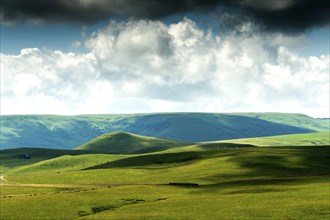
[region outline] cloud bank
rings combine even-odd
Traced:
[[[254,32],[255,28],[243,28],[250,24],[242,25],[241,35],[228,34],[222,38],[197,26],[194,21],[186,18],[179,22],[168,25],[158,21],[142,20],[133,20],[126,22],[111,21],[108,26],[95,32],[83,42],[74,42],[74,44],[81,45],[88,51],[84,53],[65,53],[61,51],[43,50],[36,48],[24,48],[19,55],[1,54],[1,114],[74,114],[185,111],[204,112],[259,111],[300,112],[317,117],[329,117],[329,55],[302,57],[288,49],[292,43],[297,43],[295,38],[276,33],[261,36]]]
[[[31,0],[27,1],[17,0],[3,0],[1,5],[0,16],[3,24],[14,24],[31,20],[36,22],[45,23],[60,22],[82,24],[90,23],[105,19],[123,17],[127,18],[132,17],[138,19],[155,19],[187,12],[203,12],[218,13],[220,17],[225,14],[232,13],[241,19],[230,19],[229,23],[244,22],[251,20],[259,24],[266,30],[270,30],[292,32],[300,32],[310,28],[329,25],[330,2],[326,0],[225,0],[165,0],[142,0],[138,1],[134,0],[74,0],[70,1],[60,0]]]

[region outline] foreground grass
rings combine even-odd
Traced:
[[[233,189],[223,189],[216,187],[209,187],[207,190],[195,191],[160,202],[153,203],[149,205],[141,203],[130,207],[126,206],[114,211],[110,211],[102,212],[94,216],[89,216],[82,219],[178,219],[261,219],[270,218],[279,219],[283,218],[306,219],[320,219],[329,217],[329,198],[327,194],[327,184],[305,184],[301,186],[291,187],[280,187],[279,185],[271,187],[264,186],[257,189],[253,187],[236,187]]]
[[[51,193],[30,195],[7,198],[1,198],[1,219],[74,219],[79,217],[83,219],[263,219],[267,218],[278,219],[328,219],[330,215],[329,210],[329,184],[324,178],[317,177],[311,181],[305,178],[293,180],[290,184],[266,183],[261,180],[256,186],[245,183],[235,184],[203,186],[196,188],[168,186],[122,186],[107,188],[97,188],[74,191],[59,191]],[[254,183],[258,183],[257,179]]]
[[[36,164],[29,168],[7,172],[5,177],[8,182],[2,183],[0,192],[1,218],[8,219],[162,219],[330,219],[330,189],[329,184],[330,146],[301,147],[233,148],[199,147],[195,146],[150,154],[138,155],[101,160],[102,155],[89,155],[65,156],[42,162],[41,166],[49,164],[49,170],[45,173],[41,172]],[[172,182],[191,183],[198,183],[200,187],[177,186],[167,185]],[[80,167],[81,162],[85,160],[93,161],[99,158],[99,164],[91,163],[87,166]],[[75,169],[67,169],[61,161],[76,163]],[[66,160],[72,156],[74,160]]]

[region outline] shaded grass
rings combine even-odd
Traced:
[[[98,169],[116,168],[127,167],[132,167],[144,169],[149,168],[153,168],[157,169],[166,168],[182,165],[182,163],[196,162],[196,160],[200,159],[206,155],[210,152],[182,152],[180,153],[168,153],[156,154],[136,156],[117,160],[99,165],[86,168],[85,170]]]

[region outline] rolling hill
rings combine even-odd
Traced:
[[[218,142],[212,142],[215,143],[226,143],[249,144],[259,146],[319,146],[330,145],[330,133],[329,131],[327,132],[320,132],[303,134],[299,134],[283,135],[266,137],[254,138],[235,139],[231,140],[226,140]]]
[[[110,115],[91,115],[69,116],[39,115],[22,115],[0,116],[1,128],[0,145],[1,149],[25,147],[51,148],[64,149],[71,149],[79,146],[99,136],[110,132],[119,131],[129,132],[141,135],[182,141],[195,142],[200,142],[242,138],[256,137],[300,133],[305,133],[329,130],[329,122],[312,118],[305,115],[297,114],[265,113],[243,113],[229,114],[207,113],[170,113],[158,114],[153,114]]]
[[[63,150],[40,148],[21,148],[0,150],[0,161],[1,159],[0,169],[1,173],[5,173],[14,169],[14,174],[47,172],[55,173],[59,171],[72,171],[84,169],[89,169],[89,167],[96,167],[103,168],[118,162],[111,162],[111,161],[125,159],[123,164],[130,164],[139,165],[148,163],[142,159],[137,163],[134,158],[153,158],[153,162],[157,164],[161,164],[172,160],[173,155],[179,155],[173,158],[173,162],[187,162],[202,158],[196,154],[202,154],[216,150],[226,150],[234,149],[241,150],[258,147],[285,146],[330,146],[330,141],[329,132],[318,132],[303,134],[296,134],[275,136],[256,138],[238,139],[200,143],[190,143],[142,136],[125,132],[114,132],[108,134],[102,135],[72,150]],[[28,160],[25,155],[29,155]],[[142,153],[141,157],[138,155]]]
[[[182,142],[165,139],[150,137],[143,136],[125,132],[113,132],[111,133],[105,134],[98,137],[74,149],[77,150],[83,150],[100,152],[105,153],[118,153],[122,154],[129,153],[141,153],[158,151],[181,146],[188,145],[192,144],[187,142]]]
[[[0,171],[1,173],[13,168],[24,166],[47,160],[65,155],[79,155],[93,153],[83,150],[78,151],[58,149],[36,148],[16,148],[14,149],[8,149],[0,150]]]

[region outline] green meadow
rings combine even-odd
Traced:
[[[95,152],[93,147],[82,150],[62,151],[39,149],[30,152],[31,159],[21,158],[22,149],[1,150],[1,164],[2,174],[0,193],[1,219],[330,219],[330,146],[327,138],[328,132],[315,133],[262,138],[197,144],[172,148],[161,151],[145,153],[114,154]],[[277,140],[278,145],[274,143],[266,144],[269,140]],[[126,143],[127,149],[131,149],[130,143]],[[315,141],[320,144],[314,146]],[[48,158],[44,155],[48,151]]]

